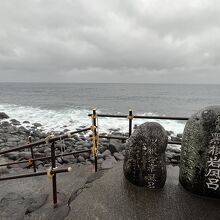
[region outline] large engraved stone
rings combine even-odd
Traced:
[[[191,117],[186,124],[184,131],[182,142],[180,165],[180,177],[179,175],[180,182],[185,188],[192,192],[197,194],[220,198],[220,106],[212,106],[204,109],[198,112]]]
[[[126,145],[126,152],[123,169],[125,177],[131,182],[136,185],[140,186],[144,186],[151,189],[158,189],[163,187],[165,183],[166,179],[166,175],[165,152],[168,140],[167,134],[163,127],[159,124],[154,122],[146,122],[138,127],[130,137]]]

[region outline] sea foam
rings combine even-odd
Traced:
[[[23,106],[8,104],[2,104],[0,107],[0,111],[4,112],[10,116],[10,119],[14,118],[18,120],[22,123],[22,122],[27,120],[33,123],[37,122],[43,124],[42,129],[46,131],[62,131],[65,129],[74,130],[79,127],[84,126],[88,127],[91,126],[91,118],[87,115],[93,111],[89,109],[77,109],[79,108],[72,109],[68,108],[61,110],[56,110],[44,109],[27,106]],[[108,132],[112,129],[120,129],[119,132],[128,132],[128,119],[116,118],[99,118],[98,121],[99,128],[99,132]],[[133,119],[133,125],[139,125],[147,121],[155,121],[161,124],[167,131],[172,131],[176,134],[178,133],[182,133],[185,125],[185,123],[180,121],[166,120],[155,120],[149,119],[151,120],[141,119]],[[134,113],[137,115],[156,115],[153,113]],[[107,113],[105,112],[101,112],[101,110],[97,110],[98,113]],[[28,126],[28,124],[23,124],[23,126]],[[123,113],[117,112],[121,114],[127,114]]]

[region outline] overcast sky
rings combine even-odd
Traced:
[[[163,83],[220,83],[220,0],[214,0],[105,0],[0,0],[0,81],[43,82],[128,82]]]

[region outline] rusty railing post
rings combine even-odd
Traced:
[[[53,202],[55,208],[57,204],[57,190],[56,177],[56,173],[54,173],[52,177],[53,194]],[[54,169],[56,169],[56,164],[55,149],[55,142],[52,142],[51,147],[51,157],[52,169],[51,167],[52,171]]]
[[[31,162],[33,166],[34,172],[36,172],[36,166],[34,158],[33,146],[31,146],[30,150],[31,148],[31,154],[32,158]],[[32,143],[32,137],[30,136],[27,138],[29,139],[29,143]]]
[[[130,108],[128,117],[129,121],[129,138],[131,136],[132,132],[132,124],[133,116],[132,111]]]
[[[97,118],[96,109],[93,109],[92,119],[92,123],[93,139],[93,151],[95,166],[95,171],[96,173],[98,169],[97,156],[97,149],[98,141],[97,126]]]

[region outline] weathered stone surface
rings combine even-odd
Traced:
[[[191,192],[203,195],[212,196],[220,198],[220,106],[211,106],[199,111],[190,118],[186,124],[184,131],[182,142],[181,154],[180,169],[180,174],[179,178],[182,185]]]
[[[167,134],[164,128],[160,124],[153,122],[146,122],[138,127],[130,137],[126,145],[126,152],[123,169],[125,177],[130,181],[136,185],[145,186],[151,189],[156,189],[161,188],[165,185],[166,177],[165,152],[168,140]]]

